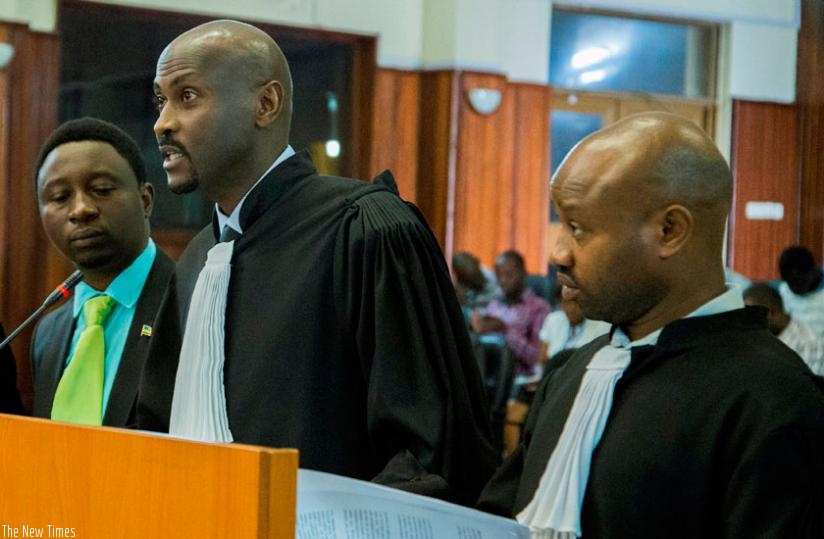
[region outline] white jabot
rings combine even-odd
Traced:
[[[541,478],[535,495],[530,502],[516,517],[519,522],[529,527],[532,539],[573,539],[581,536],[580,514],[589,473],[592,453],[603,434],[611,407],[614,387],[629,364],[631,355],[630,344],[634,346],[652,344],[657,340],[660,330],[635,343],[630,343],[628,337],[616,327],[610,344],[600,349],[591,359],[560,437]]]
[[[169,430],[172,435],[203,441],[232,442],[233,438],[229,424],[224,381],[225,349],[225,323],[227,296],[231,273],[231,263],[235,241],[222,241],[209,250],[206,262],[199,275],[191,298],[180,355],[172,403]],[[237,237],[243,232],[239,220],[241,208],[249,193],[276,167],[296,152],[288,145],[246,193],[228,216],[215,204],[215,209],[221,237]],[[224,234],[232,229],[237,234]]]
[[[224,442],[234,441],[229,426],[224,383],[224,329],[226,300],[231,271],[231,260],[235,241],[215,244],[208,253],[206,262],[198,277],[190,304],[177,372],[171,410],[169,433],[176,436],[203,441]]]
[[[632,347],[656,344],[662,328],[632,343],[628,336],[619,328],[614,328],[610,344],[597,351],[590,361],[556,446],[549,459],[533,498],[515,518],[530,529],[532,539],[575,539],[582,535],[580,516],[591,464],[592,454],[603,434],[612,405],[614,388],[630,363]],[[706,303],[691,313],[687,317],[712,315],[744,307],[740,289],[732,285],[727,291]]]

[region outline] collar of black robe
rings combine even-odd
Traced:
[[[767,331],[767,309],[760,306],[747,306],[742,309],[737,309],[712,315],[683,318],[672,322],[663,328],[656,345],[633,347],[630,365],[625,372],[625,376],[632,376],[638,371],[643,369],[662,356],[668,356],[684,352],[700,343],[704,345],[716,342],[721,345],[725,344],[729,339],[728,329],[749,330],[762,330]]]
[[[307,177],[318,174],[307,151],[303,150],[294,154],[269,172],[249,193],[244,202],[240,212],[239,220],[243,233],[236,243],[242,243],[246,233],[256,220],[261,216],[290,189],[299,182]],[[212,228],[216,242],[220,236],[216,211],[212,213]]]

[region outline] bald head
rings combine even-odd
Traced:
[[[585,189],[595,195],[614,197],[621,211],[631,218],[642,218],[668,204],[683,205],[694,217],[695,232],[718,249],[722,245],[726,220],[732,200],[732,180],[730,170],[714,143],[704,132],[693,123],[677,115],[661,112],[650,112],[630,116],[584,139],[567,157],[553,181],[553,193],[565,184],[576,189]],[[595,170],[591,165],[594,160],[597,164]]]
[[[219,20],[200,25],[180,35],[165,48],[158,59],[154,88],[160,115],[154,127],[171,191],[181,193],[201,189],[225,211],[230,212],[243,195],[256,182],[288,144],[292,110],[292,83],[288,64],[281,50],[269,35],[253,26],[235,21]]]
[[[277,81],[280,85],[283,93],[282,98],[287,116],[291,117],[292,83],[288,62],[279,46],[267,33],[249,24],[231,20],[216,20],[195,27],[185,32],[172,41],[161,54],[158,61],[158,71],[176,61],[177,54],[182,53],[200,62],[201,67],[205,69],[227,71],[234,80],[241,80],[251,88],[257,88],[271,81]]]
[[[559,268],[559,280],[564,286],[564,298],[577,301],[587,317],[627,326],[633,336],[640,336],[690,312],[724,290],[722,254],[726,220],[731,202],[732,184],[729,168],[710,138],[690,121],[669,113],[654,112],[633,115],[587,137],[572,150],[558,169],[552,181],[552,198],[564,226],[550,257]]]

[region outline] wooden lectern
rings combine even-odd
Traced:
[[[276,449],[234,444],[214,444],[186,441],[155,434],[121,429],[89,427],[0,414],[0,537],[74,537],[79,539],[152,538],[230,538],[234,539],[293,538],[295,533],[298,451],[291,449]]]

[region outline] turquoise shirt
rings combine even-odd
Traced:
[[[105,351],[103,405],[104,415],[131,325],[141,293],[156,256],[156,246],[150,238],[147,246],[137,258],[113,280],[103,293],[111,296],[116,302],[105,323],[104,333]],[[66,364],[69,363],[80,335],[86,325],[84,319],[81,315],[83,305],[89,299],[102,293],[82,281],[76,286],[73,304],[73,315],[76,322],[76,326]]]

